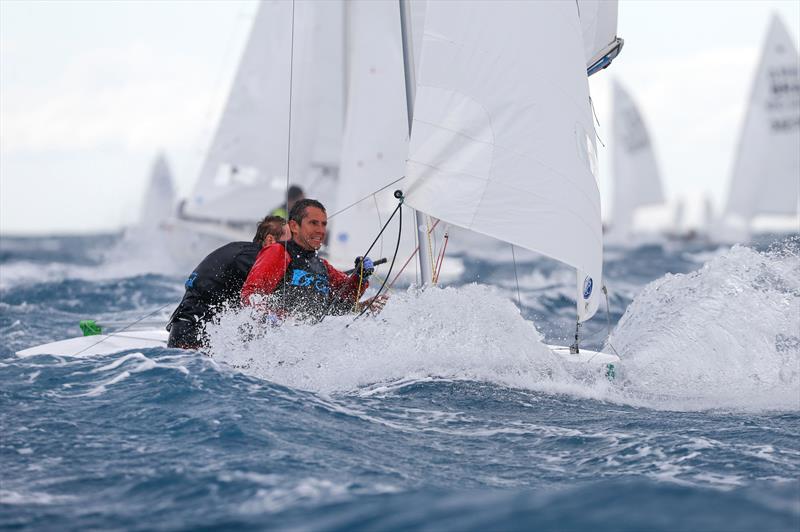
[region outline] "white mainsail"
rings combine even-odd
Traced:
[[[602,238],[599,191],[594,175],[597,169],[582,30],[575,3],[555,1],[523,2],[472,1],[464,3],[428,2],[420,64],[417,70],[415,106],[405,184],[406,201],[414,208],[448,222],[552,257],[579,269],[578,315],[581,322],[594,314],[602,275]]]
[[[772,19],[752,86],[747,113],[742,130],[725,213],[730,222],[736,220],[748,225],[753,218],[760,214],[792,215],[798,213],[800,194],[800,60],[792,38],[776,14]]]
[[[341,16],[334,16],[341,7],[341,2],[266,0],[260,5],[224,110],[195,187],[185,206],[185,214],[195,218],[250,222],[258,219],[278,203],[285,192],[288,170],[290,183],[306,184],[312,174],[312,164],[329,169],[336,164],[341,132],[341,38],[334,42],[323,42],[341,32]]]
[[[392,194],[400,185],[391,185],[403,176],[408,148],[407,120],[398,2],[348,1],[346,48],[348,70],[347,75],[347,109],[336,204],[342,211],[331,219],[330,257],[333,263],[343,267],[352,267],[354,257],[364,254],[398,203]],[[387,229],[372,252],[373,257],[392,255],[397,239],[396,220]],[[413,250],[413,217],[404,212],[405,235],[397,258],[404,260]]]
[[[635,102],[619,83],[615,81],[613,88],[613,147],[613,189],[611,223],[613,231],[624,236],[633,230],[633,222],[636,209],[645,205],[664,203],[664,197],[662,183],[649,133]]]

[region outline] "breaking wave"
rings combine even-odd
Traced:
[[[713,259],[699,270],[690,274],[667,275],[645,287],[629,307],[609,339],[609,344],[616,348],[623,360],[624,377],[621,384],[627,393],[654,395],[662,398],[652,406],[671,408],[722,408],[800,410],[800,252],[800,241],[793,239],[763,253],[740,245]]]

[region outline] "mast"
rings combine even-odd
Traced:
[[[401,37],[403,48],[404,70],[405,77],[409,138],[410,139],[412,126],[415,91],[413,44],[410,28],[410,0],[399,0],[401,31]],[[427,244],[429,237],[428,233],[426,215],[420,211],[414,210],[418,238],[418,255],[420,268],[421,282],[423,286],[432,283],[432,264],[429,248]]]

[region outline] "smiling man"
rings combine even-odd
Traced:
[[[242,288],[241,299],[244,304],[262,307],[268,312],[282,318],[289,315],[303,319],[320,320],[325,314],[343,314],[351,311],[368,285],[367,279],[374,269],[368,257],[363,260],[363,269],[349,276],[333,267],[317,253],[324,240],[327,227],[327,215],[324,207],[318,200],[302,199],[293,206],[289,215],[289,227],[292,237],[289,241],[275,244],[261,250]]]

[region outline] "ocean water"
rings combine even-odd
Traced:
[[[748,247],[673,242],[605,252],[609,306],[583,328],[584,346],[618,351],[623,361],[614,380],[565,365],[544,347],[544,342],[569,344],[574,328],[574,274],[551,260],[488,242],[453,244],[452,251],[464,261],[464,274],[446,287],[421,291],[398,288],[378,318],[324,320],[321,324],[264,329],[246,343],[239,332],[250,316],[231,312],[210,328],[212,357],[178,350],[148,349],[93,357],[47,356],[16,358],[16,350],[80,334],[77,321],[90,317],[119,326],[164,320],[182,294],[183,273],[112,235],[89,237],[5,238],[0,243],[0,529],[71,530],[295,529],[307,530],[799,530],[800,515],[800,241],[766,238]]]

